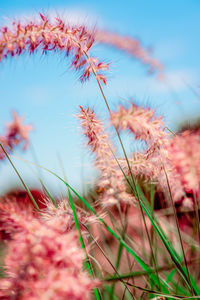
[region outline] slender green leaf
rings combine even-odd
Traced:
[[[85,246],[84,241],[82,237],[78,220],[75,208],[71,194],[70,189],[68,189],[68,192],[69,200],[73,213],[75,224],[79,237],[79,238],[81,245],[81,246],[84,251],[86,258],[86,259],[85,263],[88,269],[90,276],[93,277],[93,276],[89,260],[88,259],[85,249]],[[96,299],[100,300],[100,298],[99,293],[97,288],[94,289]]]

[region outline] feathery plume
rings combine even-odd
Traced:
[[[89,79],[90,75],[95,72],[95,75],[98,79],[106,84],[106,77],[102,72],[108,69],[109,65],[98,61],[98,59],[89,56],[89,50],[92,46],[94,41],[94,34],[88,32],[84,26],[68,26],[59,18],[55,18],[55,24],[51,22],[46,16],[40,14],[40,22],[35,22],[31,21],[25,25],[23,25],[19,22],[13,22],[13,27],[11,31],[8,27],[2,27],[0,30],[1,33],[0,38],[0,61],[10,56],[20,55],[25,52],[33,53],[38,49],[42,49],[43,53],[47,53],[49,51],[54,51],[58,50],[64,52],[68,57],[70,53],[73,56],[71,66],[72,67],[77,70],[82,70],[81,81],[85,81]]]
[[[41,211],[41,216],[47,223],[56,228],[58,228],[69,231],[73,228],[75,228],[75,223],[73,213],[71,207],[68,202],[67,199],[64,198],[62,199],[57,200],[57,208],[48,198],[45,202],[46,206],[47,207],[42,210]],[[81,210],[77,209],[76,213],[78,219],[80,223],[80,228],[80,229],[84,231],[85,227],[81,225],[82,224],[86,225],[90,225],[95,223],[99,223],[99,219],[96,216],[92,215],[86,211]],[[101,218],[104,218],[104,215],[101,215]]]
[[[81,119],[81,124],[83,131],[84,135],[88,138],[88,144],[90,147],[92,152],[96,154],[96,160],[95,164],[101,174],[100,178],[98,182],[98,189],[101,193],[100,200],[105,205],[113,205],[119,202],[125,203],[130,201],[133,196],[127,193],[126,185],[124,177],[115,160],[113,154],[114,150],[109,139],[108,134],[104,131],[102,123],[95,117],[94,110],[84,109],[80,106],[80,113],[77,118]]]
[[[182,184],[186,193],[196,193],[200,191],[200,153],[199,149],[200,145],[200,131],[198,130],[194,132],[188,130],[172,138],[167,148],[168,154],[169,152],[169,157],[176,171],[179,175]]]
[[[131,172],[137,177],[143,177],[148,182],[154,183],[158,184],[159,188],[167,195],[169,194],[169,189],[167,181],[168,179],[172,197],[174,202],[179,202],[185,198],[185,194],[183,186],[181,182],[179,174],[176,171],[172,163],[169,158],[168,153],[165,148],[163,149],[158,149],[154,148],[154,150],[150,155],[148,150],[144,153],[139,153],[141,152],[134,153],[131,159],[129,159],[130,164],[131,168]],[[124,169],[127,169],[127,165],[125,159],[120,162]]]
[[[156,117],[154,111],[149,108],[146,109],[138,106],[132,103],[130,108],[126,108],[120,105],[116,112],[111,112],[111,120],[113,125],[121,130],[125,130],[127,129],[134,134],[136,139],[144,140],[149,146],[156,143],[161,144],[163,140],[166,136],[166,132],[164,130],[164,124],[161,117]]]

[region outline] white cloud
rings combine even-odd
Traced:
[[[109,84],[113,96],[117,94],[122,97],[125,95],[147,96],[154,96],[165,95],[169,94],[172,90],[179,93],[189,89],[188,88],[187,84],[193,85],[193,83],[197,81],[198,77],[196,71],[192,69],[173,69],[175,70],[166,71],[164,74],[165,78],[161,81],[154,76],[137,76],[137,74],[133,76],[120,76],[119,78],[115,78],[110,81]]]
[[[172,89],[177,92],[181,92],[187,89],[188,89],[187,84],[185,83],[190,83],[190,84],[195,81],[196,81],[197,77],[195,70],[191,69],[175,69],[173,70],[167,71],[164,73],[164,77],[163,81],[156,81],[156,80],[152,78],[150,82],[149,87],[150,91],[156,94],[157,93],[168,93],[170,89]]]

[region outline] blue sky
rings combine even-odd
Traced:
[[[141,0],[135,1],[78,1],[0,0],[0,25],[8,24],[11,19],[28,19],[36,16],[40,12],[63,16],[67,20],[81,22],[104,29],[139,38],[144,47],[153,47],[153,56],[161,61],[165,66],[166,77],[168,81],[167,85],[157,80],[155,76],[147,76],[147,69],[137,61],[121,52],[110,48],[96,45],[95,53],[99,58],[111,62],[108,85],[105,91],[111,105],[115,107],[122,102],[121,98],[133,97],[140,104],[148,104],[155,108],[158,114],[163,114],[168,126],[173,129],[183,120],[190,120],[200,114],[200,100],[191,92],[186,83],[199,92],[200,76],[200,43],[199,39],[200,33],[200,4],[199,0],[181,1],[145,1]],[[61,157],[70,183],[78,188],[85,183],[94,180],[94,174],[91,170],[91,157],[84,145],[84,140],[80,133],[80,128],[75,116],[78,110],[78,104],[94,106],[98,114],[105,120],[107,115],[105,107],[94,79],[83,85],[78,81],[78,76],[75,72],[68,70],[69,62],[61,55],[51,54],[44,57],[39,53],[31,57],[24,55],[18,58],[9,59],[0,63],[0,83],[1,95],[0,130],[2,134],[5,122],[11,119],[11,110],[16,109],[19,114],[25,115],[27,123],[33,124],[35,130],[29,135],[40,164],[61,174],[58,157]],[[3,161],[0,166],[1,179],[0,184],[1,193],[11,185],[16,185],[19,181],[7,161]],[[31,170],[25,165],[15,159],[17,167],[29,185],[33,186],[37,184],[37,180]],[[61,191],[61,186],[58,181],[42,172],[43,179],[53,191],[57,190]],[[16,150],[15,155],[34,161],[32,148],[25,153]],[[128,149],[134,148],[134,142],[129,137],[129,144],[126,140]]]

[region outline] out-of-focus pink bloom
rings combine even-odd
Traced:
[[[8,277],[0,282],[0,297],[20,299],[36,299],[34,300],[45,299],[49,300],[58,299],[68,299],[81,300],[90,299],[91,291],[95,285],[99,285],[99,282],[90,278],[88,274],[82,271],[82,267],[84,256],[83,251],[77,246],[78,240],[77,232],[73,230],[68,231],[66,226],[65,230],[60,226],[56,227],[54,223],[52,224],[38,218],[33,217],[32,220],[23,219],[24,227],[21,231],[15,233],[12,240],[8,244],[7,253],[5,259],[5,265],[7,276]],[[12,219],[12,211],[11,216]]]
[[[101,174],[98,183],[98,189],[101,194],[100,199],[102,204],[107,205],[113,205],[117,203],[125,203],[130,201],[134,197],[126,192],[127,191],[125,179],[122,173],[113,156],[114,149],[109,139],[108,134],[104,131],[102,123],[95,117],[94,110],[84,109],[81,107],[80,113],[78,116],[81,120],[81,124],[83,131],[84,135],[88,138],[88,144],[96,156],[96,160],[95,164]]]
[[[21,232],[25,230],[26,230],[26,225],[28,222],[32,222],[34,218],[34,213],[33,208],[30,201],[27,203],[28,202],[18,201],[18,199],[14,196],[9,196],[0,198],[0,240],[10,240],[16,232]]]
[[[197,194],[200,190],[200,150],[199,152],[200,146],[200,130],[193,132],[188,130],[178,135],[171,139],[168,147],[167,148],[169,155],[169,157],[176,171],[179,175],[182,184],[186,193],[192,193]]]
[[[35,22],[31,21],[25,25],[23,25],[19,22],[13,22],[13,29],[11,30],[7,27],[1,27],[0,46],[0,61],[9,56],[19,55],[25,52],[33,53],[38,49],[42,49],[44,54],[50,51],[54,51],[58,50],[64,52],[68,57],[70,53],[73,56],[71,66],[77,70],[82,70],[81,81],[88,80],[92,72],[94,75],[99,77],[97,78],[106,84],[106,77],[101,72],[108,69],[109,65],[98,61],[96,58],[89,57],[89,50],[93,44],[94,40],[94,34],[88,32],[84,26],[67,26],[60,18],[56,18],[54,24],[44,15],[40,14],[41,18],[41,22]]]
[[[20,117],[18,116],[16,111],[14,111],[12,112],[13,118],[13,122],[7,124],[7,130],[6,135],[9,146],[12,147],[23,141],[24,143],[25,141],[24,148],[25,150],[28,146],[29,138],[28,134],[33,128],[33,126],[31,125],[26,125],[22,124],[22,120],[25,118],[22,116]]]
[[[8,199],[5,201],[14,201],[14,200],[21,205],[21,204],[27,206],[25,205],[29,206],[31,205],[34,210],[35,208],[35,207],[31,199],[26,190],[15,189],[11,190],[0,198],[2,202],[4,199]],[[34,189],[30,189],[30,191],[37,204],[39,208],[40,209],[44,209],[46,206],[46,195],[40,190]]]
[[[13,116],[13,121],[7,124],[5,134],[2,136],[0,136],[0,141],[3,146],[8,153],[12,152],[15,147],[20,143],[24,143],[24,150],[28,147],[29,139],[28,133],[33,129],[32,125],[25,125],[22,123],[23,117],[19,117],[15,111],[14,110],[12,114]],[[2,148],[0,146],[0,160],[4,159],[5,158],[5,154]]]
[[[31,222],[33,217],[40,218],[46,223],[51,226],[59,229],[64,232],[70,231],[71,229],[75,228],[74,216],[71,207],[66,199],[55,200],[57,205],[56,208],[51,200],[44,195],[41,191],[34,190],[30,190],[34,198],[40,209],[40,213],[36,210],[27,192],[23,191],[15,190],[17,191],[12,191],[1,197],[0,198],[0,240],[10,240],[15,232],[23,231],[25,227],[24,223],[24,219]],[[80,228],[85,234],[85,226],[93,224],[99,222],[97,217],[81,210],[77,210],[77,216],[80,223]],[[105,214],[101,214],[101,218],[105,218]]]
[[[162,64],[157,60],[152,57],[151,56],[149,52],[143,48],[139,40],[138,39],[134,39],[127,36],[121,36],[118,34],[113,33],[106,31],[102,31],[98,30],[95,34],[95,39],[99,42],[104,44],[113,46],[119,49],[128,53],[128,54],[141,61],[141,62],[149,67],[149,72],[151,73],[155,71],[159,72],[159,78],[163,77],[162,73],[164,68]]]

